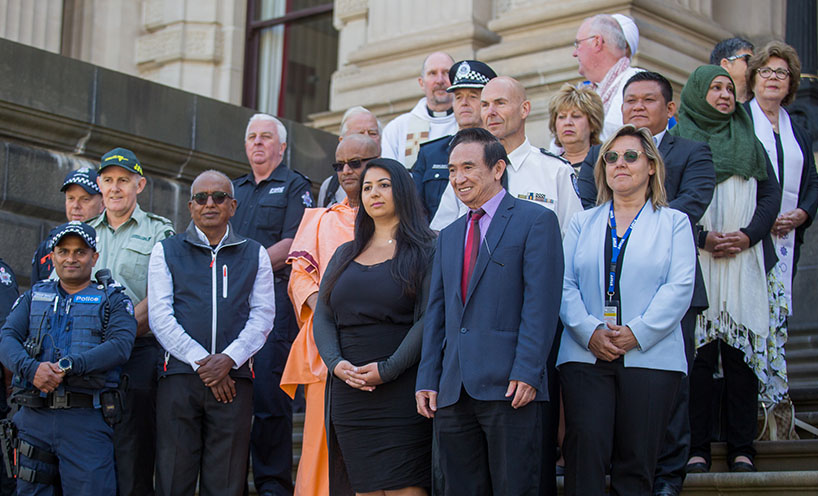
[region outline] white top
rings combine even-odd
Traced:
[[[558,218],[562,234],[574,213],[584,210],[574,187],[574,172],[572,167],[557,158],[541,153],[539,149],[531,145],[526,137],[526,141],[509,154],[508,181],[508,191],[514,197],[532,201],[554,211]],[[468,212],[468,207],[457,198],[450,182],[444,191],[438,210],[431,223],[430,227],[434,230],[440,231],[462,215]]]
[[[179,360],[190,365],[194,371],[200,366],[194,362],[212,354],[189,335],[175,318],[173,307],[173,284],[171,274],[167,266],[162,243],[157,243],[153,248],[150,258],[148,280],[148,296],[149,324],[155,336],[164,349]],[[237,338],[222,351],[234,361],[237,370],[263,346],[273,326],[275,311],[274,279],[269,254],[260,246],[258,267],[252,292],[249,296],[250,310],[247,321]],[[209,244],[208,238],[196,227],[197,236],[205,243]],[[219,249],[227,236],[227,231],[217,247]]]
[[[427,121],[429,125],[429,137],[421,142],[425,142],[449,135],[453,135],[459,130],[453,112],[443,117],[433,117],[429,115],[426,104],[427,98],[420,99],[413,109],[408,113],[400,115],[388,123],[383,129],[381,141],[381,157],[394,159],[402,163],[409,170],[414,164],[414,160],[410,163],[406,163],[406,138],[412,116]]]

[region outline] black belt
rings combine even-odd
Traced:
[[[34,408],[66,409],[69,408],[94,408],[94,396],[89,394],[74,392],[66,392],[62,395],[58,395],[54,393],[48,393],[46,397],[42,397],[35,392],[18,393],[14,397],[14,402],[19,405]]]

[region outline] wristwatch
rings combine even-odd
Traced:
[[[71,371],[73,364],[73,360],[69,357],[63,357],[57,362],[58,367],[62,372],[67,373]]]

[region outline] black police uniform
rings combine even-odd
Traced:
[[[0,258],[0,329],[4,325],[7,317],[14,303],[18,296],[18,285],[14,274],[10,267]],[[16,493],[14,479],[7,476],[5,469],[0,469],[0,496],[10,496]],[[5,418],[8,414],[10,410],[7,403],[6,392],[6,387],[0,387],[0,418]],[[0,378],[5,383],[2,369],[0,369]]]
[[[254,357],[254,417],[251,436],[251,449],[255,487],[259,493],[292,494],[292,400],[278,387],[291,345],[298,331],[298,327],[287,291],[289,269],[288,265],[275,272],[275,297],[276,313],[273,331],[265,344]],[[233,184],[238,205],[231,224],[239,234],[254,240],[268,248],[283,239],[294,238],[305,209],[313,206],[309,180],[301,174],[287,167],[282,162],[268,177],[257,184],[252,173],[233,180]]]
[[[432,220],[438,208],[442,196],[449,181],[448,161],[450,144],[453,136],[449,135],[421,144],[417,159],[411,171],[418,193],[427,213],[428,223]]]

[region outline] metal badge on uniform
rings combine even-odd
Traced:
[[[12,277],[10,273],[6,271],[4,267],[0,267],[0,283],[5,284],[3,285],[11,286],[12,284]]]
[[[443,164],[434,164],[432,165],[432,169],[443,169],[448,170],[449,166],[448,162]]]
[[[269,191],[268,190],[268,194],[276,194],[283,193],[285,189],[285,186],[280,186],[278,187],[271,187]]]
[[[32,293],[32,301],[46,301],[50,302],[57,296],[53,293],[47,293],[36,291]]]
[[[618,325],[619,309],[619,301],[606,299],[605,304],[603,310],[603,321],[612,326]]]
[[[311,195],[309,191],[306,191],[301,197],[303,205],[308,208],[312,208],[313,206],[313,201]]]
[[[465,61],[459,65],[456,75],[456,78],[459,79],[463,78],[467,76],[471,70],[469,63]]]

